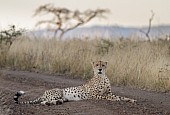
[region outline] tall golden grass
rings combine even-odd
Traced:
[[[169,67],[170,63],[170,42],[163,41],[147,42],[142,41],[118,40],[114,41],[110,40],[95,39],[91,40],[87,39],[75,39],[63,41],[51,39],[52,40],[47,40],[43,39],[39,40],[35,39],[23,38],[18,40],[14,41],[7,54],[6,55],[6,66],[13,68],[13,69],[24,70],[38,71],[56,73],[68,74],[73,77],[80,77],[84,79],[89,79],[93,74],[91,66],[91,62],[97,60],[101,60],[108,61],[107,75],[110,79],[112,84],[117,85],[121,85],[140,88],[143,89],[148,89],[160,91],[170,91],[170,71]],[[0,63],[4,62],[0,58]]]

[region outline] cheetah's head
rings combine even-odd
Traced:
[[[108,62],[101,61],[97,61],[92,63],[93,69],[95,75],[105,75],[105,70],[107,66],[107,64]]]

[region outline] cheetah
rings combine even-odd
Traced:
[[[105,71],[107,67],[108,62],[100,61],[95,61],[97,62],[92,62],[92,64],[94,75],[88,82],[82,85],[75,87],[64,88],[62,89],[57,88],[45,91],[45,93],[40,97],[32,101],[28,101],[22,102],[18,100],[21,95],[25,94],[25,92],[23,91],[19,91],[15,94],[14,99],[15,103],[20,104],[35,104],[50,105],[54,105],[61,104],[68,101],[72,101],[87,100],[91,99],[104,100],[104,99],[112,101],[127,101],[133,103],[137,102],[136,101],[135,99],[131,99],[126,97],[117,96],[113,94],[112,95],[110,82],[109,80],[105,73]]]

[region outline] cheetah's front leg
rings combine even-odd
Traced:
[[[136,101],[136,100],[124,97],[114,95],[111,93],[110,93],[106,95],[94,95],[90,98],[95,99],[101,99],[101,100],[105,99],[111,101],[122,101],[120,100],[133,103],[137,102]]]
[[[107,94],[106,98],[107,100],[116,101],[122,101],[120,100],[124,101],[134,103],[138,100],[136,100],[129,98],[125,97],[117,96],[111,93],[110,93],[108,94]]]
[[[92,100],[93,99],[106,100],[104,99],[111,101],[121,101],[121,99],[120,98],[116,98],[118,97],[113,95],[112,96],[108,95],[94,95],[96,96],[92,96]]]

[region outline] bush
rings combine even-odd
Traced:
[[[14,25],[9,26],[9,29],[4,30],[0,31],[0,67],[4,67],[6,63],[7,55],[9,49],[13,42],[17,37],[22,35],[22,33],[26,30],[22,29],[16,30],[16,26]]]

